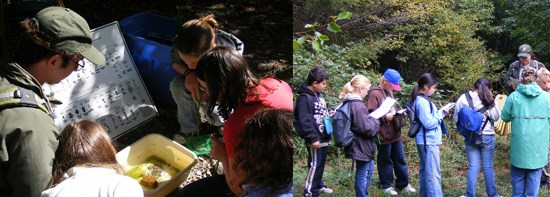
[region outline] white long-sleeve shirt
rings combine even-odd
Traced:
[[[458,113],[461,108],[469,106],[467,99],[465,95],[466,94],[462,94],[457,101],[455,106],[453,118],[455,122],[458,122]],[[492,120],[496,122],[500,117],[499,109],[498,108],[495,103],[495,106],[487,110],[482,114],[484,114],[484,118],[483,123],[485,122],[488,117]],[[473,91],[469,91],[470,96],[472,97],[472,101],[474,108],[474,110],[478,110],[482,108],[483,106],[482,102],[479,97],[478,93]],[[493,125],[489,122],[488,122],[482,131],[482,134],[485,134],[490,135],[495,134]]]
[[[73,167],[64,174],[68,177],[56,186],[42,192],[41,197],[71,197],[75,196],[84,197],[143,197],[144,193],[141,187],[137,181],[129,177],[122,175],[116,173],[114,169],[102,168],[96,167],[92,168],[82,167]]]

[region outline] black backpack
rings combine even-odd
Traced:
[[[414,104],[414,102],[409,101],[404,105],[406,106],[407,114],[409,118],[410,124],[409,130],[407,135],[412,138],[415,138],[417,134],[422,126],[421,122],[419,121],[417,116],[416,114],[416,110]],[[433,113],[433,108],[430,100],[424,96],[420,94],[418,94],[429,101],[430,105],[430,113]]]
[[[351,130],[351,106],[350,101],[345,101],[339,105],[332,116],[333,133],[332,134],[334,138],[335,144],[338,147],[344,147],[348,146],[353,141],[354,135]]]

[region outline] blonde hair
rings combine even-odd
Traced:
[[[362,75],[355,75],[350,81],[346,83],[342,89],[342,90],[339,95],[339,99],[342,100],[345,96],[346,95],[351,93],[358,94],[362,89],[366,89],[370,88],[371,84],[371,83],[368,78]]]
[[[550,71],[548,69],[544,68],[540,68],[537,72],[537,77],[536,81],[539,82],[550,82]]]

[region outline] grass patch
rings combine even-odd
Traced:
[[[467,164],[467,159],[462,137],[449,127],[450,133],[444,137],[440,150],[442,185],[444,196],[457,197],[465,194],[466,190]],[[351,170],[352,161],[349,159],[344,158],[343,148],[336,148],[332,143],[328,150],[328,154],[323,179],[328,186],[334,190],[334,194],[323,194],[323,196],[342,196],[344,197],[355,196],[354,185],[354,171]],[[512,188],[510,174],[509,150],[510,141],[510,137],[497,136],[496,141],[494,163],[494,167],[497,190],[501,196],[511,196]],[[301,196],[303,191],[304,182],[307,171],[307,153],[305,145],[302,139],[295,137],[297,146],[294,158],[294,196]],[[409,181],[417,190],[419,189],[418,178],[418,166],[419,162],[416,145],[414,139],[407,137],[405,132],[403,136],[404,150],[409,169]],[[389,196],[377,188],[378,178],[377,166],[375,164],[375,169],[371,179],[368,191],[370,196]],[[483,173],[481,171],[478,177],[477,192],[476,196],[486,196]],[[550,190],[541,188],[539,196],[550,196]],[[412,194],[400,193],[399,196],[418,196],[418,193]],[[404,127],[403,131],[407,131]]]

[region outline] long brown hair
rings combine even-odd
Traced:
[[[108,134],[100,125],[92,121],[82,120],[83,121],[74,122],[65,127],[61,133],[59,140],[59,145],[55,153],[55,158],[53,164],[52,175],[53,185],[60,183],[64,173],[72,167],[77,166],[95,167],[97,166],[115,169],[119,174],[124,174],[116,159],[116,150],[112,143]]]
[[[245,171],[245,177],[241,185],[246,184],[255,184],[269,187],[269,193],[273,194],[276,190],[289,188],[292,181],[293,173],[293,155],[294,151],[293,134],[293,112],[287,109],[275,109],[271,108],[260,111],[246,121],[241,134],[241,141],[234,150],[236,166],[235,164],[235,170],[239,169]]]
[[[185,22],[179,30],[174,42],[175,47],[179,52],[190,55],[195,55],[199,56],[211,48],[216,36],[215,29],[219,27],[218,22],[214,18],[214,14],[209,15],[205,16],[198,19],[195,19]]]
[[[481,77],[474,83],[473,89],[478,91],[478,95],[479,97],[482,102],[483,106],[484,106],[488,109],[494,106],[495,102],[493,96],[491,92],[491,83],[489,79]]]
[[[218,109],[220,114],[224,119],[228,118],[230,113],[235,109],[238,104],[244,103],[245,100],[250,89],[256,87],[261,83],[257,76],[252,73],[244,57],[233,48],[225,46],[218,46],[211,49],[201,56],[197,64],[196,70],[197,78],[207,84],[207,89],[209,96],[208,102],[212,104],[208,106],[208,112],[212,112],[214,107],[214,103],[218,103]]]

